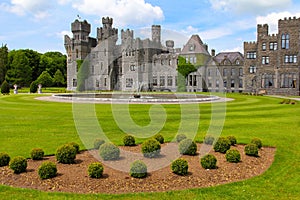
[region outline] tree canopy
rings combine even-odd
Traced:
[[[65,86],[65,81],[67,74],[67,66],[66,56],[59,52],[47,52],[43,54],[33,50],[27,49],[13,50],[9,51],[6,45],[2,45],[0,49],[0,84],[5,80],[11,85],[16,84],[20,86],[30,86],[31,82],[37,80],[42,73],[46,71],[55,82],[56,85],[61,86]]]

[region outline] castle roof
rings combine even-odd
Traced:
[[[190,39],[189,39],[187,43],[184,47],[181,53],[182,54],[204,54],[209,55],[209,52],[207,50],[207,45],[203,43],[199,35],[192,35]]]
[[[226,59],[230,61],[232,63],[233,63],[238,59],[242,61],[243,59],[244,61],[243,55],[239,52],[220,52],[222,53],[218,53],[214,58],[214,59],[217,63],[221,63]]]

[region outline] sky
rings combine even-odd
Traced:
[[[187,41],[190,36],[194,34],[198,34],[204,43],[208,44],[209,50],[214,49],[218,52],[239,51],[243,54],[243,45],[244,41],[256,41],[256,24],[269,24],[270,34],[277,33],[277,26],[278,20],[287,17],[300,17],[300,1],[296,0],[189,0],[185,1],[181,0],[1,0],[0,5],[0,43],[6,44],[10,50],[17,49],[32,49],[42,53],[52,51],[58,51],[65,54],[64,43],[64,35],[71,35],[70,24],[76,19],[86,20],[92,25],[90,37],[96,37],[96,31],[97,27],[101,27],[101,18],[108,16],[114,19],[114,27],[118,28],[120,33],[122,29],[132,29],[136,31],[135,35],[143,39],[150,36],[149,30],[153,24],[161,25],[163,34],[163,41],[170,39],[175,40],[175,46],[181,48]]]

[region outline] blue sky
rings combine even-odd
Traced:
[[[114,18],[114,26],[120,30],[129,28],[136,30],[147,27],[151,27],[152,24],[160,24],[165,32],[164,39],[174,39],[177,47],[182,47],[192,34],[199,34],[204,43],[208,43],[209,49],[216,49],[217,52],[224,51],[241,51],[243,54],[243,41],[256,41],[256,30],[257,24],[269,23],[271,33],[277,33],[277,21],[286,17],[300,17],[300,2],[295,0],[186,0],[188,1],[179,0],[87,0],[2,0],[0,4],[0,43],[8,45],[9,49],[32,49],[40,52],[55,51],[59,51],[65,54],[63,39],[63,35],[70,34],[70,23],[74,21],[78,15],[83,19],[87,19],[92,26],[91,36],[96,38],[96,28],[101,26],[101,18],[104,16],[109,16]],[[141,30],[139,36],[144,37]]]

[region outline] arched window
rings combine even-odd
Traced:
[[[289,49],[289,45],[290,43],[289,42],[290,38],[289,34],[282,34],[281,39],[281,43],[282,49]]]

